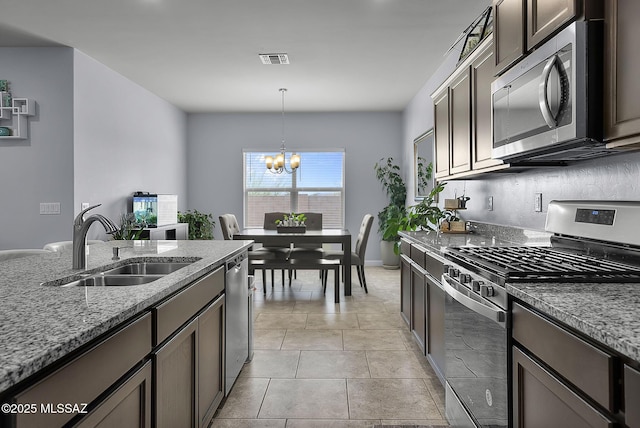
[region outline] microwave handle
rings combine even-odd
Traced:
[[[543,70],[539,87],[539,108],[546,123],[550,128],[554,128],[557,124],[556,117],[555,119],[550,109],[547,97],[547,93],[549,77],[552,70],[558,59],[557,55],[555,55],[549,59]]]

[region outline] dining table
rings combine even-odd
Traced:
[[[341,260],[341,264],[344,268],[344,296],[351,296],[351,233],[346,229],[328,229],[312,230],[308,229],[304,232],[298,233],[283,232],[275,230],[256,228],[247,228],[233,235],[233,240],[251,240],[266,247],[289,247],[292,243],[294,247],[299,244],[315,244],[336,243],[341,244],[344,255]]]

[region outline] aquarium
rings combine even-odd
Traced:
[[[158,195],[152,194],[146,194],[144,195],[134,195],[132,199],[132,211],[135,216],[136,222],[143,227],[156,227],[158,224]]]

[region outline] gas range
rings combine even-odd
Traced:
[[[568,282],[597,283],[601,282],[640,283],[640,202],[596,201],[552,201],[548,207],[545,230],[553,234],[549,246],[448,247],[443,255],[449,261],[441,280],[446,296],[445,307],[446,389],[446,414],[451,425],[482,428],[509,427],[511,410],[508,403],[508,358],[507,331],[510,319],[506,284],[528,282],[564,283]]]

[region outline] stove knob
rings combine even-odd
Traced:
[[[460,274],[459,279],[462,284],[466,284],[470,282],[471,280],[471,276],[468,274]]]
[[[481,286],[480,284],[480,294],[484,297],[491,297],[495,296],[495,291],[493,286],[487,285],[482,284]]]
[[[449,276],[453,278],[457,278],[459,275],[459,270],[455,268],[451,267],[449,267],[447,272]]]
[[[476,280],[472,280],[471,283],[472,289],[474,292],[479,293],[480,291],[481,285],[484,284],[483,281]]]

